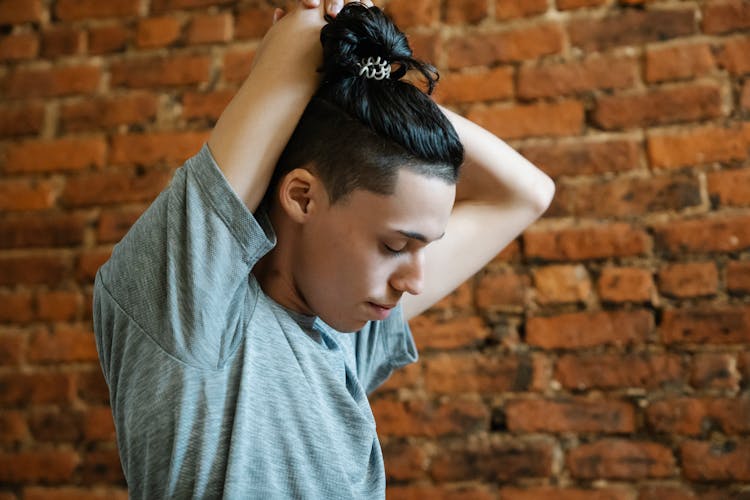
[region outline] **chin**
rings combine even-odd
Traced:
[[[367,323],[367,321],[359,321],[333,320],[329,321],[324,317],[320,318],[328,325],[337,331],[343,333],[354,333],[362,329]]]

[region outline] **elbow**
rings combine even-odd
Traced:
[[[535,206],[540,216],[549,208],[554,198],[556,188],[553,180],[549,177],[543,174],[535,190],[536,194],[535,199]]]

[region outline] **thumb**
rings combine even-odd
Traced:
[[[276,8],[274,11],[273,16],[273,24],[274,24],[278,21],[285,15],[285,11],[284,10],[280,8]]]

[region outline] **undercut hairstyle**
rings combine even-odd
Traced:
[[[356,189],[363,189],[386,195],[393,194],[399,169],[405,168],[422,175],[441,179],[450,184],[457,183],[459,166],[463,163],[463,148],[453,126],[429,96],[439,77],[434,67],[413,58],[406,37],[379,8],[349,2],[334,19],[326,15],[327,24],[321,30],[323,57],[321,84],[305,110],[278,162],[272,178],[269,193],[275,193],[280,179],[294,168],[308,168],[322,180],[331,203],[335,203]],[[369,57],[385,59],[391,66],[391,77],[378,80],[360,75],[359,63]],[[426,92],[402,78],[416,73],[425,80]]]

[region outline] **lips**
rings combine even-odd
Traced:
[[[383,320],[387,318],[392,310],[396,304],[380,304],[372,302],[368,302],[368,304],[373,313],[374,319],[377,320]]]

